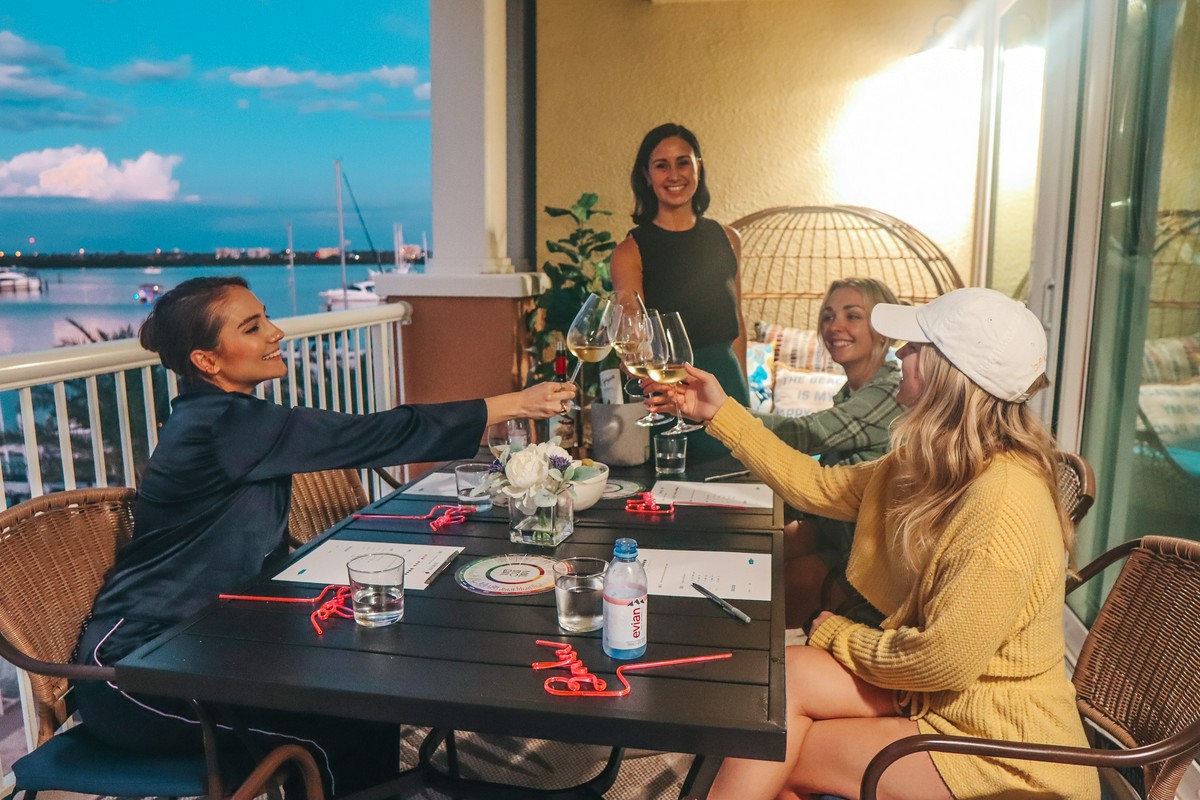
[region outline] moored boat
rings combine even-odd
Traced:
[[[370,307],[378,305],[382,300],[374,291],[374,280],[365,280],[354,283],[347,287],[324,290],[318,293],[322,299],[325,311]]]
[[[37,275],[26,270],[11,268],[0,268],[0,292],[40,292],[42,288],[42,281]]]

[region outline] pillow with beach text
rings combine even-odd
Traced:
[[[842,374],[791,369],[785,364],[777,363],[774,390],[774,413],[782,416],[801,417],[833,406],[833,396],[846,383],[846,376]]]

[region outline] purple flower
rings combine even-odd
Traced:
[[[562,471],[566,470],[571,464],[571,459],[564,456],[556,456],[550,456],[549,463],[550,467],[557,470]]]
[[[493,460],[488,469],[489,474],[494,474],[503,471],[503,467],[499,460]]]

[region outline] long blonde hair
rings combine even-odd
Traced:
[[[892,504],[887,513],[897,549],[910,569],[917,573],[970,485],[1000,453],[1013,455],[1046,481],[1060,519],[1064,547],[1069,555],[1074,548],[1074,531],[1058,491],[1059,464],[1052,436],[1026,403],[1005,402],[987,393],[954,367],[933,344],[925,344],[920,349],[918,367],[922,390],[917,402],[893,424],[892,438],[897,477]],[[1032,393],[1050,385],[1044,374],[1030,388]]]

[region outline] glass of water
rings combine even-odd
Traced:
[[[556,608],[559,627],[570,632],[586,632],[599,630],[603,623],[603,594],[605,577],[608,563],[601,558],[575,557],[554,562]]]
[[[653,445],[656,475],[663,476],[681,475],[685,473],[686,467],[687,436],[660,434],[654,438]]]
[[[347,567],[355,620],[358,624],[368,627],[380,627],[399,622],[404,616],[404,582],[405,560],[402,556],[386,553],[370,553],[357,556],[347,562]]]

